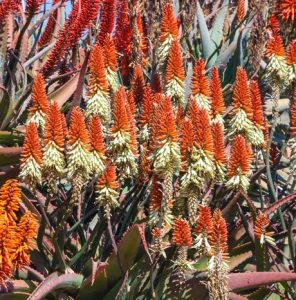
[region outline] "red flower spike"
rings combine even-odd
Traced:
[[[135,123],[136,123],[132,113],[131,110],[129,102],[127,100],[126,105],[126,113],[129,126],[129,130],[128,131],[130,135],[130,141],[131,149],[134,155],[137,156],[138,154],[137,136],[136,131],[137,133],[137,129]]]
[[[163,187],[162,183],[158,177],[156,175],[153,179],[152,187],[150,195],[150,199],[149,206],[150,211],[156,212],[160,210],[161,209],[162,197],[163,197],[162,194]]]
[[[63,127],[63,122],[60,110],[59,109],[57,102],[54,102],[49,108],[47,114],[44,133],[44,148],[49,142],[53,141],[60,149],[64,149],[65,139]]]
[[[138,14],[136,20],[137,27],[138,33],[140,37],[139,46],[141,50],[144,55],[145,56],[147,52],[147,45],[143,29],[142,19],[142,15],[140,14]],[[145,62],[145,59],[143,59],[144,61],[142,62]]]
[[[174,223],[173,225],[173,229],[172,244],[176,245],[177,246],[185,246],[190,247],[192,244],[192,239],[190,229],[188,222],[182,219],[180,219],[176,218]]]
[[[41,111],[46,114],[48,107],[48,103],[45,88],[45,82],[42,75],[41,74],[37,74],[37,75],[34,79],[32,90],[32,107],[28,110],[32,113],[34,113],[37,111]]]
[[[159,110],[160,108],[160,115],[158,120],[159,124],[158,129],[156,133],[156,139],[160,144],[165,141],[169,139],[171,143],[172,142],[177,142],[178,140],[178,132],[177,132],[175,120],[173,110],[173,106],[171,101],[169,97],[165,97],[165,98],[160,105]]]
[[[194,130],[194,137],[196,146],[201,149],[208,152],[213,153],[214,148],[213,147],[213,142],[210,122],[208,114],[206,110],[204,109],[199,109],[195,101],[191,101],[189,109],[190,111],[190,116]]]
[[[232,100],[232,104],[235,110],[236,109],[243,109],[247,115],[249,119],[252,119],[253,113],[252,105],[249,88],[248,85],[248,80],[246,71],[243,68],[239,67],[237,69],[236,77],[233,90]]]
[[[145,84],[144,79],[142,68],[142,66],[138,64],[138,65],[135,66],[133,75],[132,84],[132,89],[135,101],[137,104],[142,103],[143,97],[143,92]]]
[[[38,47],[40,48],[46,45],[51,41],[54,31],[56,23],[57,14],[57,10],[55,10],[52,15],[49,16],[48,21],[44,30],[38,42]],[[54,0],[52,4],[53,7],[58,1],[59,0]]]
[[[112,35],[107,34],[105,39],[104,42],[103,49],[105,61],[105,67],[108,68],[108,67],[114,72],[118,71],[117,70],[117,62],[115,45],[111,36]]]
[[[18,184],[18,181],[14,179],[9,179],[11,180],[7,180],[0,190],[0,215],[4,217],[8,222],[15,222],[17,219],[16,213],[19,209],[19,207],[21,199],[21,190]]]
[[[34,16],[33,15],[38,13],[41,5],[44,1],[45,0],[27,0],[26,3],[26,14],[30,15]]]
[[[180,124],[181,129],[180,139],[181,157],[182,161],[186,166],[187,158],[188,154],[190,154],[192,150],[194,143],[194,131],[192,123],[190,119],[185,119],[181,121],[181,126]]]
[[[169,3],[167,3],[164,7],[161,22],[161,33],[159,39],[160,43],[162,43],[171,35],[173,39],[176,39],[178,36],[178,24],[176,19],[174,16],[173,12],[173,8],[171,4]]]
[[[292,66],[295,65],[296,65],[296,40],[295,40],[291,42],[288,47],[287,54],[287,63]]]
[[[89,134],[91,150],[93,150],[95,151],[102,156],[106,155],[105,154],[105,150],[104,139],[102,131],[102,127],[101,122],[98,116],[95,116],[91,118],[89,125]]]
[[[39,145],[39,138],[37,128],[35,124],[30,122],[27,126],[25,139],[24,141],[23,150],[21,156],[21,164],[24,164],[27,159],[31,157],[33,157],[38,164],[41,165],[42,161],[42,154]]]
[[[87,150],[89,150],[90,146],[89,136],[87,131],[85,122],[83,114],[79,107],[74,107],[71,113],[70,123],[69,134],[68,132],[69,139],[68,143],[72,146],[74,144],[78,141],[82,143]]]
[[[270,29],[273,35],[279,35],[280,33],[280,26],[278,21],[276,15],[272,15],[269,19],[269,23],[268,26]]]
[[[110,189],[116,190],[119,186],[117,179],[115,166],[111,164],[107,164],[107,166],[104,172],[100,178],[99,177],[98,184],[99,186],[106,187]]]
[[[143,94],[143,98],[141,110],[140,118],[139,122],[142,127],[146,124],[149,124],[151,121],[153,111],[154,107],[155,96],[153,92],[149,86],[145,87],[144,86]]]
[[[290,127],[290,133],[292,136],[296,136],[296,90],[295,88],[294,94],[293,105],[292,103],[291,110]]]
[[[281,57],[285,57],[285,50],[283,46],[283,42],[281,36],[278,34],[276,34],[272,36],[267,43],[265,53],[268,58],[269,58],[273,55],[275,55]]]
[[[183,108],[182,105],[178,105],[177,111],[176,114],[176,124],[178,128],[180,126],[180,122],[185,118],[185,113]]]
[[[228,166],[228,174],[227,172],[228,177],[232,177],[236,175],[239,171],[245,175],[249,173],[250,169],[251,155],[251,150],[249,146],[247,145],[245,140],[243,136],[238,135],[234,137],[229,161]]]
[[[152,234],[153,238],[160,238],[162,233],[161,234],[161,229],[156,227],[154,227],[151,231],[151,236]]]
[[[213,226],[211,212],[209,207],[205,206],[200,206],[199,209],[199,215],[197,223],[194,229],[195,233],[198,235],[202,233],[205,233],[208,237],[212,232],[212,228]]]
[[[101,45],[103,44],[107,35],[112,33],[114,26],[115,22],[116,2],[115,0],[104,0],[102,4],[100,21],[100,25],[99,34],[97,39]]]
[[[263,128],[264,126],[264,117],[262,103],[259,86],[257,81],[253,80],[250,83],[250,91],[252,103],[253,111],[253,121],[256,126],[260,128]]]
[[[127,113],[126,108],[126,102],[125,98],[126,96],[125,92],[124,87],[121,87],[116,93],[114,98],[113,111],[114,123],[112,128],[112,132],[114,133],[118,131],[122,131],[129,132],[129,125]]]
[[[157,73],[153,73],[151,82],[151,86],[152,90],[156,93],[162,93],[163,91],[161,79],[160,75]]]
[[[237,11],[237,22],[240,23],[242,22],[245,17],[246,12],[245,11],[245,1],[243,0],[238,0]]]
[[[3,24],[5,22],[6,16],[7,16],[11,13],[15,11],[17,11],[17,2],[16,4],[15,0],[3,0],[0,4],[0,24]]]
[[[91,74],[89,82],[89,90],[90,96],[94,96],[94,93],[95,95],[98,89],[99,89],[104,92],[108,92],[108,86],[105,69],[104,58],[100,47],[97,43],[93,48],[90,56],[90,60],[89,65]]]
[[[225,113],[225,108],[221,84],[218,69],[215,65],[212,70],[211,77],[210,85],[211,97],[211,108],[213,119],[217,114],[222,115]]]
[[[222,216],[220,209],[216,209],[213,215],[212,222],[213,226],[210,240],[210,244],[215,250],[217,252],[219,251],[223,253],[227,253],[228,251],[227,238],[227,226],[225,220]]]
[[[225,165],[227,160],[226,155],[224,141],[223,129],[219,123],[216,123],[212,125],[212,133],[214,149],[214,158],[217,163],[223,165]]]
[[[191,86],[193,96],[194,95],[201,94],[206,96],[210,96],[210,91],[208,81],[205,75],[205,64],[203,59],[199,59],[196,63],[194,68]]]
[[[132,91],[127,91],[127,101],[129,105],[131,114],[132,114],[135,119],[137,115],[137,109],[133,93]]]
[[[166,71],[166,81],[167,83],[176,78],[179,80],[184,81],[185,79],[185,72],[184,70],[182,56],[179,41],[177,39],[173,41],[170,49],[169,54]]]
[[[293,21],[293,23],[296,19],[296,0],[280,0],[280,5],[279,10],[281,18],[286,21],[289,20]]]

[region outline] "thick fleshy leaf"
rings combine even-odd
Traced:
[[[6,147],[4,148],[0,148],[0,166],[7,166],[18,163],[19,162],[19,158],[22,151],[22,148],[20,147]]]

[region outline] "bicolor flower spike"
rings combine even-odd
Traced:
[[[223,126],[224,121],[223,120],[223,116],[225,112],[225,106],[223,97],[221,84],[219,76],[218,68],[217,67],[213,67],[211,75],[210,85],[211,99],[211,122],[214,123],[219,123]]]
[[[262,245],[266,242],[271,243],[269,244],[275,245],[273,238],[271,237],[273,233],[271,232],[267,232],[266,230],[269,225],[269,221],[266,215],[266,214],[259,212],[259,213],[256,217],[255,223],[254,230],[255,237],[259,240],[261,245]]]
[[[42,178],[42,173],[41,175],[42,167],[42,155],[39,144],[39,140],[37,128],[35,123],[29,123],[27,126],[25,139],[24,142],[23,150],[21,154],[20,167],[21,170],[19,175],[20,179],[26,183],[33,189],[37,184],[41,184]]]
[[[27,124],[31,122],[35,123],[37,127],[43,129],[45,124],[46,115],[48,107],[48,102],[45,89],[45,82],[41,74],[37,74],[35,78],[34,79],[32,90],[32,107],[29,108],[29,112]]]
[[[232,189],[239,188],[239,187],[246,191],[248,190],[249,184],[249,178],[248,178],[250,171],[250,165],[252,153],[250,146],[246,142],[244,137],[238,134],[233,140],[232,145],[231,152],[228,164],[228,170],[227,175],[229,179],[226,186]]]
[[[237,68],[236,79],[234,85],[232,97],[232,101],[233,111],[231,119],[229,123],[229,130],[228,134],[231,138],[237,134],[242,134],[246,135],[248,132],[252,132],[253,128],[252,120],[253,116],[253,112],[250,92],[248,84],[248,80],[246,72],[244,69],[239,67]]]
[[[191,86],[192,94],[199,108],[203,108],[204,109],[209,113],[211,112],[210,90],[208,80],[206,77],[205,72],[205,64],[203,59],[199,59],[196,63],[195,68],[194,66],[192,81]]]
[[[90,78],[88,86],[88,95],[89,97],[86,101],[86,117],[93,115],[98,115],[104,124],[108,124],[110,117],[110,101],[108,91],[108,86],[105,67],[104,63],[104,59],[100,45],[96,44],[93,49],[91,53],[89,67],[90,65]]]
[[[21,190],[18,184],[18,181],[14,179],[9,179],[11,180],[7,180],[0,190],[0,215],[6,220],[11,223],[11,222],[15,222],[17,219],[16,212],[18,212],[20,203],[21,201]]]
[[[119,186],[117,179],[115,166],[107,163],[106,169],[104,171],[98,180],[96,186],[96,203],[97,203],[99,207],[103,207],[104,208],[107,206],[111,208],[112,207],[116,207],[119,205],[118,198],[118,194],[117,190]]]
[[[164,6],[161,22],[161,33],[159,39],[160,45],[158,51],[158,64],[160,69],[165,63],[168,56],[171,45],[174,40],[178,38],[178,24],[176,19],[174,16],[172,4],[168,3]]]
[[[79,108],[75,107],[72,111],[70,120],[69,137],[68,141],[67,154],[68,171],[67,174],[69,179],[73,179],[77,175],[87,178],[91,172],[90,142],[83,114]]]
[[[179,40],[175,39],[172,43],[170,50],[166,70],[166,94],[170,97],[176,102],[177,106],[179,105],[184,106],[185,104],[185,90],[184,88],[185,74],[182,57]]]
[[[90,145],[91,147],[90,153],[91,167],[93,173],[97,174],[101,174],[103,171],[105,167],[105,159],[106,161],[105,150],[104,139],[102,130],[102,126],[100,120],[98,116],[95,116],[90,119],[89,126]]]

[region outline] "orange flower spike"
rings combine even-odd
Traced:
[[[85,122],[83,114],[79,107],[74,107],[72,111],[70,121],[70,126],[68,136],[69,134],[69,140],[68,142],[70,146],[73,146],[76,142],[80,142],[88,151],[90,148],[90,143],[89,136],[87,131]]]
[[[29,123],[27,126],[23,149],[20,160],[21,164],[21,171],[19,176],[23,181],[27,183],[33,188],[37,183],[41,184],[41,175],[42,155],[39,144],[39,138],[37,128],[35,123]]]
[[[116,72],[117,70],[117,65],[116,50],[114,42],[111,35],[109,34],[107,34],[105,38],[103,46],[103,50],[105,61],[105,65],[108,71],[108,67],[111,71]]]
[[[28,122],[33,122],[39,127],[43,128],[45,123],[45,118],[48,107],[48,102],[45,89],[45,82],[42,75],[39,72],[34,79],[32,90],[32,107],[29,108],[29,113]]]
[[[156,175],[153,179],[152,187],[151,191],[150,196],[149,208],[151,213],[160,211],[161,207],[162,200],[163,196],[162,195],[162,190],[163,188],[162,183],[158,177]]]
[[[225,165],[227,160],[226,155],[224,141],[223,129],[219,123],[216,123],[212,125],[212,131],[214,150],[214,158],[217,164],[221,165]]]
[[[249,119],[252,119],[253,113],[251,100],[250,93],[248,85],[248,80],[246,71],[242,68],[240,66],[237,70],[236,77],[233,90],[232,103],[233,106],[235,110],[242,109],[246,114]]]
[[[211,113],[213,120],[218,121],[216,122],[222,123],[223,121],[222,117],[225,112],[225,106],[223,97],[221,84],[219,76],[218,68],[215,65],[212,70],[211,77],[210,85],[211,97]]]
[[[139,122],[141,126],[142,127],[149,124],[151,121],[153,110],[154,106],[155,96],[152,90],[149,86],[145,87],[144,88],[143,95],[143,99],[142,104],[140,118]]]
[[[291,107],[291,111],[290,124],[290,133],[292,137],[296,137],[296,88],[294,92],[293,103]]]
[[[139,45],[144,57],[143,58],[143,62],[145,65],[145,58],[144,58],[147,52],[147,45],[143,28],[142,17],[142,15],[140,14],[138,14],[136,20],[137,27],[138,33],[140,37],[140,42],[139,40],[140,45]]]
[[[34,240],[37,236],[38,224],[36,217],[30,211],[26,211],[23,216],[22,216],[18,225],[16,237],[16,249],[13,255],[12,260],[13,263],[16,268],[20,268],[24,266],[30,266],[30,258],[29,253],[35,248],[35,244]]]
[[[212,219],[210,208],[206,206],[200,206],[199,209],[199,215],[198,220],[194,229],[195,233],[198,235],[203,233],[204,234],[208,236],[212,233],[213,224]]]
[[[138,104],[142,104],[143,98],[143,92],[145,85],[144,77],[143,75],[142,66],[139,64],[135,66],[133,75],[132,84],[132,89],[135,101]]]
[[[238,0],[237,11],[237,22],[238,24],[242,22],[244,19],[246,14],[245,9],[245,1],[243,0]]]
[[[126,111],[128,119],[129,126],[130,142],[131,149],[134,155],[137,156],[138,156],[138,151],[137,136],[137,132],[136,123],[133,114],[132,114],[130,105],[128,101],[126,103]]]
[[[117,179],[115,166],[113,164],[107,163],[106,169],[105,170],[97,182],[96,189],[97,196],[96,197],[96,201],[99,206],[102,207],[106,208],[106,206],[111,207],[115,207],[119,205],[118,200],[118,192],[116,191],[119,187],[119,185]]]
[[[46,149],[46,147],[50,142],[54,142],[58,149],[62,151],[64,147],[65,141],[65,139],[63,127],[63,122],[60,110],[59,109],[57,102],[54,102],[49,108],[46,121],[44,133],[44,146]]]
[[[128,91],[126,92],[127,96],[127,103],[129,104],[130,110],[131,113],[134,118],[136,119],[137,115],[137,109],[133,93],[132,91]]]
[[[184,105],[185,99],[184,82],[185,78],[185,74],[180,46],[179,40],[173,40],[169,53],[166,71],[166,94],[177,101],[178,104]]]
[[[101,156],[105,156],[105,152],[106,152],[104,143],[104,139],[102,131],[102,126],[99,117],[95,116],[96,117],[92,117],[89,124],[89,133],[91,150],[96,152],[97,153]]]
[[[245,140],[243,136],[237,135],[233,140],[230,157],[228,164],[228,170],[227,174],[230,179],[225,185],[231,188],[241,187],[245,190],[247,190],[249,186],[249,181],[248,177],[250,169],[251,155],[252,155],[250,146],[247,145]]]
[[[287,62],[289,65],[294,66],[295,69],[296,67],[296,40],[295,40],[291,42],[288,47],[287,56]]]
[[[211,96],[210,95],[210,90],[208,81],[205,74],[205,63],[203,59],[199,59],[196,63],[194,68],[191,86],[193,96],[194,95],[195,96],[199,94],[201,94],[207,97]]]
[[[159,40],[161,44],[162,43],[169,37],[175,40],[178,36],[178,23],[175,17],[174,16],[172,4],[168,3],[164,6],[161,22],[161,32]]]
[[[9,179],[11,180],[7,180],[0,190],[0,215],[4,217],[8,222],[15,222],[17,219],[16,213],[19,209],[19,207],[21,199],[21,190],[18,184],[18,181],[14,179]]]
[[[111,129],[113,133],[117,132],[118,131],[123,131],[127,132],[129,131],[129,127],[128,118],[126,110],[125,93],[124,87],[121,87],[117,92],[115,95],[113,107],[113,113],[114,123],[112,129]]]
[[[269,40],[267,43],[265,53],[268,58],[271,58],[273,54],[274,55],[280,57],[285,57],[285,50],[283,46],[283,42],[281,36],[278,34],[274,34]]]
[[[274,241],[272,237],[271,237],[273,233],[271,232],[266,232],[266,230],[269,225],[269,221],[267,215],[263,213],[259,212],[259,213],[256,217],[254,229],[254,233],[256,238],[260,240],[260,244],[262,245],[266,241],[272,244],[274,244]]]
[[[163,91],[161,79],[160,75],[157,73],[153,73],[151,81],[151,86],[152,90],[156,93],[162,93]]]
[[[296,19],[296,0],[280,0],[279,10],[282,20],[289,21],[290,19],[293,23]]]
[[[194,144],[194,131],[192,123],[190,119],[185,119],[181,121],[181,127],[180,125],[181,131],[180,138],[181,158],[183,165],[187,166],[188,155],[190,155]]]
[[[190,247],[192,244],[192,239],[190,229],[188,222],[182,219],[177,219],[179,218],[175,219],[173,226],[173,230],[172,243],[173,244],[180,247],[181,246]]]
[[[210,244],[216,253],[221,252],[219,253],[227,254],[228,250],[227,239],[228,234],[227,233],[227,225],[225,220],[222,216],[220,209],[216,209],[213,215],[212,224],[213,224],[211,236],[210,240]]]
[[[260,128],[263,128],[264,126],[264,119],[262,103],[259,86],[257,81],[253,80],[250,83],[250,93],[252,102],[253,110],[253,121],[256,126]]]

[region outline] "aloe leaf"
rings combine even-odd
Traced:
[[[264,210],[264,213],[268,215],[275,212],[277,209],[295,199],[296,199],[296,192],[294,192],[294,193],[285,197],[280,200],[279,200],[272,204]]]
[[[141,248],[141,243],[146,244],[143,234],[143,225],[134,225],[126,233],[118,244],[119,261],[114,251],[111,255],[107,261],[107,266],[99,270],[95,276],[95,279],[92,285],[92,275],[86,278],[81,288],[77,297],[77,300],[82,300],[86,299],[90,300],[93,299],[95,300],[104,297],[108,292],[123,276],[122,271],[125,273],[133,266],[135,260],[138,253]],[[120,260],[121,268],[119,262]]]
[[[28,299],[29,300],[42,300],[46,296],[58,289],[72,290],[76,290],[80,288],[81,285],[83,280],[83,276],[79,274],[64,274],[52,279],[52,276],[47,277],[32,293]]]
[[[3,93],[0,92],[0,96],[2,94],[2,98],[0,101],[0,128],[3,129],[3,123],[6,118],[9,111],[10,109],[11,111],[12,104],[11,99],[7,90],[1,85],[0,86],[0,90],[4,91],[3,92]]]
[[[247,300],[249,299],[245,297],[232,292],[230,292],[228,296],[229,299],[232,300]]]
[[[20,147],[6,147],[4,148],[0,148],[0,166],[7,166],[18,163],[19,162],[19,158],[22,151],[22,148]]]
[[[253,255],[252,251],[248,251],[238,255],[230,257],[230,259],[228,263],[229,269],[232,270],[234,269],[242,263],[246,261],[248,259],[252,257]]]
[[[217,55],[215,54],[211,57],[211,55],[215,52],[216,47],[213,41],[211,40],[210,33],[207,26],[203,12],[201,7],[199,1],[197,1],[197,14],[198,24],[200,31],[201,38],[202,44],[202,55],[204,59],[209,59],[210,57],[212,58],[207,62],[207,66],[210,68],[214,63],[216,59]]]
[[[224,0],[222,6],[215,19],[214,24],[212,27],[211,32],[211,38],[212,40],[215,44],[217,46],[221,43],[223,36],[223,30],[225,17],[228,10],[229,2],[229,0]]]
[[[240,291],[257,287],[283,281],[296,281],[296,273],[282,272],[250,272],[248,273],[234,273],[229,275],[229,279],[228,281],[229,287],[231,291]]]
[[[29,293],[21,292],[16,292],[12,293],[9,293],[0,295],[0,300],[24,300],[29,299],[27,298],[31,295]]]

